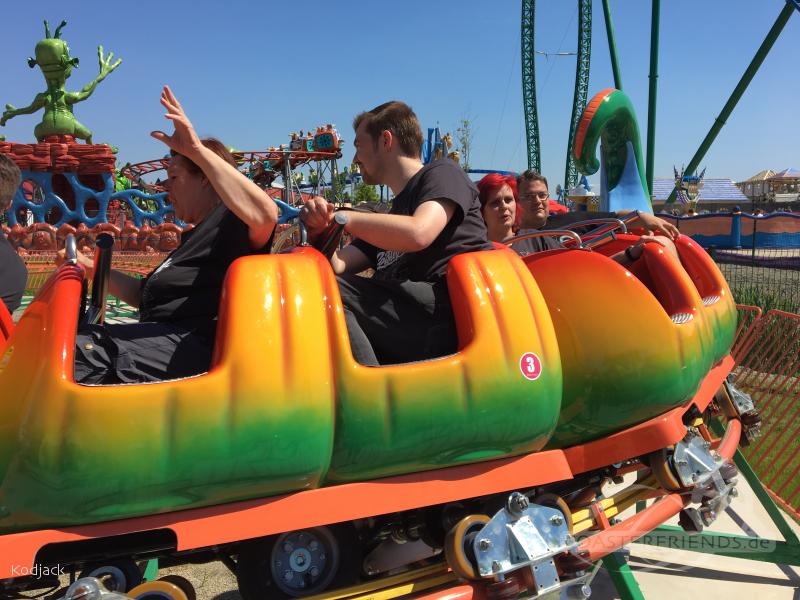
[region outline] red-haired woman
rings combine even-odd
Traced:
[[[518,224],[519,209],[516,177],[509,175],[505,175],[498,173],[490,173],[483,177],[477,184],[482,215],[486,224],[489,241],[500,242],[514,235],[513,227]]]

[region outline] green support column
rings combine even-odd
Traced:
[[[660,0],[652,0],[651,31],[650,65],[649,84],[648,124],[647,135],[646,166],[646,180],[648,188],[648,192],[652,198],[653,191],[655,131],[656,125],[656,111],[657,89],[659,36],[660,24]]]
[[[521,29],[521,53],[523,100],[524,107],[527,145],[527,154],[528,168],[541,172],[538,117],[536,97],[535,70],[534,30],[535,16],[535,0],[522,0]]]
[[[755,75],[783,29],[792,13],[797,7],[794,3],[788,2],[782,10],[750,64],[706,136],[684,171],[688,175],[693,174],[704,157],[708,149],[716,137]],[[674,187],[668,198],[667,203],[675,202],[676,191]]]
[[[602,559],[603,566],[608,572],[622,600],[644,600],[644,596],[640,589],[630,568],[622,554],[618,551],[608,555]]]
[[[603,0],[603,7],[610,57],[613,75],[616,89],[623,90],[620,71],[618,61],[613,23],[610,9],[609,0]]]
[[[740,473],[745,479],[779,531],[786,541],[796,545],[800,548],[800,541],[795,533],[788,524],[785,519],[782,512],[764,487],[757,475],[752,469],[744,456],[738,448],[734,455],[734,461]],[[712,431],[718,436],[722,436],[725,432],[718,420],[712,420],[710,424]]]
[[[153,581],[157,579],[159,567],[158,566],[158,559],[152,559],[147,562],[145,570],[143,574],[143,581]]]
[[[577,54],[576,75],[573,107],[567,149],[564,190],[568,190],[577,184],[578,174],[573,153],[574,142],[579,122],[587,102],[589,80],[591,48],[592,4],[591,0],[578,0],[579,6],[578,50]]]

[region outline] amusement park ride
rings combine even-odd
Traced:
[[[45,202],[37,205],[21,187],[9,218],[25,207],[40,221],[55,207],[62,212],[50,233],[55,244],[63,235],[69,260],[45,283],[17,323],[0,311],[0,598],[43,585],[31,572],[62,564],[86,576],[73,584],[64,598],[194,598],[189,582],[176,577],[145,580],[137,561],[163,559],[173,563],[222,560],[235,571],[243,598],[447,598],[588,597],[598,562],[678,514],[684,530],[697,532],[714,521],[736,495],[735,450],[758,433],[759,417],[751,400],[728,382],[738,315],[728,285],[706,252],[686,236],[676,242],[679,260],[647,244],[642,259],[628,269],[608,258],[639,238],[623,221],[605,222],[588,234],[560,231],[566,247],[521,258],[507,248],[459,255],[449,265],[447,279],[458,329],[459,351],[446,357],[399,365],[366,368],[353,360],[335,276],[323,252],[302,244],[283,253],[237,259],[226,276],[212,366],[203,376],[144,385],[88,386],[73,383],[73,355],[76,328],[104,305],[107,271],[97,268],[88,302],[83,270],[74,263],[76,241],[63,226],[77,218],[86,227],[103,227],[109,200],[128,202],[138,228],[148,220],[160,225],[170,210],[163,191],[113,191],[113,163],[82,160],[106,152],[70,138],[61,126],[38,135],[38,144],[0,144],[44,192]],[[575,167],[587,173],[600,168],[607,193],[648,202],[636,124],[626,95],[607,89],[590,102],[575,125]],[[341,144],[332,126],[294,136],[288,147],[236,154],[247,173],[265,186],[283,177],[283,222],[295,216],[292,170],[310,162],[326,162],[334,171]],[[165,164],[160,159],[124,168],[134,182]],[[622,513],[642,500],[654,501],[630,517]],[[607,490],[634,472],[637,476],[618,492]],[[97,264],[109,264],[107,249],[95,251]],[[141,199],[154,202],[155,210],[134,208]],[[97,175],[103,186],[89,187],[87,175]],[[723,435],[713,433],[717,420],[725,424]],[[90,201],[98,206],[96,217],[87,214]]]

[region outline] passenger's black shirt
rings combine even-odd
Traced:
[[[25,264],[7,240],[5,236],[0,231],[0,297],[11,313],[19,307],[27,281],[27,272]]]
[[[143,280],[141,286],[140,321],[167,322],[213,337],[224,277],[230,264],[236,259],[246,255],[262,253],[270,247],[271,239],[262,250],[254,251],[250,246],[248,226],[221,203],[194,228],[182,234],[180,246],[169,255],[166,260]]]
[[[547,250],[556,249],[563,247],[555,236],[548,236],[546,237],[541,237],[525,239],[515,243],[510,246],[515,252],[521,256],[525,256],[531,254]],[[517,232],[516,236],[522,236],[528,233],[538,232],[543,230],[529,229],[524,229]]]
[[[539,230],[535,229],[524,229],[517,232],[517,236],[532,232],[553,229],[562,229],[566,226],[583,221],[596,219],[617,218],[618,214],[610,212],[597,212],[575,211],[550,215],[544,227]],[[548,237],[532,238],[512,244],[511,248],[521,256],[563,247],[555,236],[546,236]]]
[[[376,268],[375,278],[420,281],[436,281],[444,275],[449,260],[460,253],[494,248],[488,241],[486,228],[481,214],[477,188],[456,163],[448,158],[427,164],[411,178],[401,192],[393,199],[390,214],[411,216],[421,204],[429,200],[448,199],[454,202],[457,208],[447,225],[429,247],[417,252],[395,252],[382,250],[362,240],[356,240],[352,243],[365,254]]]

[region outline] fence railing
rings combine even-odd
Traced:
[[[772,309],[761,316],[758,307],[739,306],[740,324],[732,354],[737,363],[735,385],[751,395],[762,417],[762,435],[743,451],[745,455],[767,490],[787,511],[800,521],[800,421],[800,315]]]
[[[742,304],[759,306],[764,310],[777,309],[793,313],[800,313],[800,248],[788,249],[766,248],[739,250],[724,250],[713,248],[706,249],[715,261],[728,282],[736,302]]]

